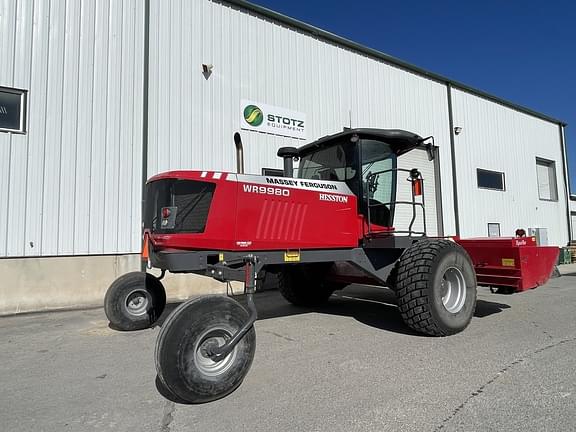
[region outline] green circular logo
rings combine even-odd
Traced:
[[[264,117],[261,109],[254,105],[249,105],[245,107],[243,114],[246,122],[252,126],[256,127],[261,125]]]

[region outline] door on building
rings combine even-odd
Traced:
[[[431,162],[428,158],[428,154],[425,150],[415,149],[399,157],[397,164],[398,168],[407,169],[417,168],[421,172],[424,183],[424,191],[426,223],[426,231],[428,236],[437,236],[442,235],[440,207],[437,203],[436,179],[439,174],[436,167],[438,166],[437,160]],[[408,205],[397,205],[395,210],[394,221],[394,227],[400,231],[408,230],[412,216],[412,207]],[[408,173],[399,170],[397,180],[396,201],[412,201],[411,188],[411,184],[408,180]],[[412,229],[415,231],[424,231],[424,221],[422,209],[418,206],[416,209],[416,218]]]
[[[571,212],[571,230],[572,228],[571,237],[571,241],[576,241],[576,212]]]

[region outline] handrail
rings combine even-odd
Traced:
[[[414,169],[411,170],[402,168],[392,168],[371,173],[367,176],[366,181],[367,184],[371,184],[371,178],[375,179],[378,175],[390,172],[407,172],[410,176],[408,179],[412,186],[416,181],[420,181],[422,186],[421,191],[422,202],[416,202],[416,197],[413,186],[411,187],[412,201],[393,201],[384,203],[370,204],[370,198],[368,194],[366,199],[367,207],[368,231],[367,235],[371,235],[373,232],[371,228],[371,218],[370,209],[374,207],[385,205],[395,206],[398,204],[412,206],[412,217],[407,231],[394,231],[394,233],[408,234],[410,236],[415,235],[426,236],[427,227],[426,226],[425,200],[424,191],[424,180],[421,174],[418,170]],[[418,206],[422,208],[423,225],[424,231],[414,231],[412,229],[416,219],[416,207]]]

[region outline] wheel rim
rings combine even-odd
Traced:
[[[463,308],[466,298],[466,285],[464,277],[461,271],[455,267],[449,267],[444,273],[441,283],[441,295],[443,305],[446,310],[451,313],[457,313]]]
[[[140,316],[145,315],[148,311],[149,306],[152,302],[150,295],[146,290],[137,289],[132,291],[127,295],[125,305],[127,312],[131,315],[136,316]]]
[[[226,342],[232,338],[232,334],[229,330],[221,327],[212,328],[203,333],[194,347],[194,355],[195,363],[200,372],[207,376],[218,376],[226,372],[232,365],[236,357],[237,351],[237,347],[227,356],[223,359],[219,361],[212,360],[208,355],[208,351],[210,347],[218,347],[223,346]]]

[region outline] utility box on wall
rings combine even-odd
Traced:
[[[530,236],[535,237],[538,245],[543,246],[547,246],[548,244],[548,237],[547,228],[528,228],[528,236]]]

